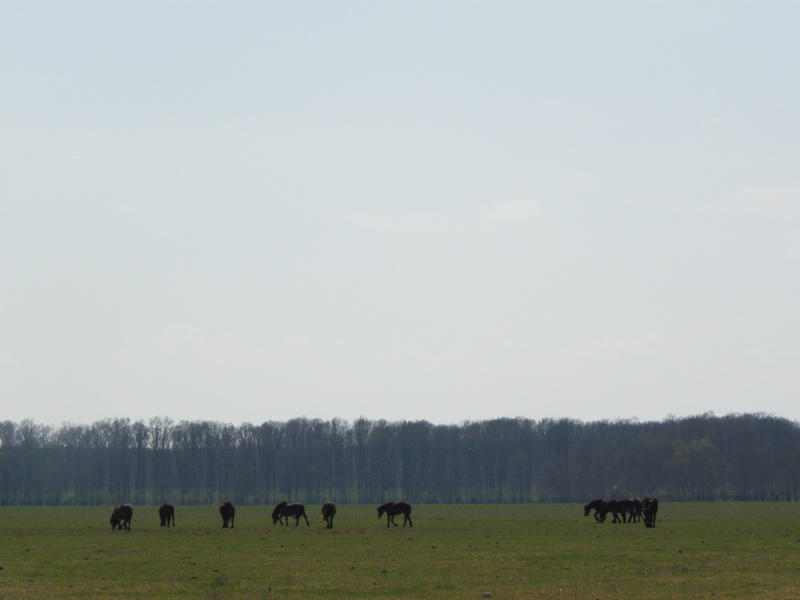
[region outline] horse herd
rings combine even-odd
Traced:
[[[601,523],[605,522],[607,515],[612,514],[614,523],[629,523],[643,521],[647,528],[655,527],[658,504],[657,498],[648,496],[642,499],[595,499],[584,505],[584,516],[588,516],[593,509],[596,521]],[[308,526],[310,524],[303,504],[281,501],[274,509],[272,513],[273,524],[289,525],[289,519],[294,518],[296,527],[303,518]],[[404,515],[403,528],[408,523],[412,528],[411,505],[405,501],[385,503],[377,508],[378,519],[386,515],[387,527],[391,525],[398,526],[394,519],[398,515]],[[113,529],[130,529],[134,509],[130,503],[125,503],[114,506],[110,522]],[[223,502],[218,508],[223,523],[222,528],[234,527],[236,508],[232,502]],[[158,512],[162,526],[175,526],[175,506],[167,503],[159,507]],[[334,502],[326,501],[321,508],[321,517],[326,523],[326,528],[332,528],[336,509]]]
[[[295,526],[299,525],[300,519],[303,518],[308,527],[309,523],[303,504],[281,501],[275,508],[272,513],[273,524],[289,525],[289,518],[295,518]],[[403,528],[407,523],[413,528],[413,523],[410,516],[411,510],[411,505],[405,501],[385,503],[377,508],[379,519],[386,513],[387,519],[387,528],[391,524],[397,526],[393,518],[401,513],[404,517]],[[133,506],[129,503],[114,505],[110,522],[113,530],[118,528],[129,530],[133,514]],[[236,511],[235,505],[230,502],[222,502],[219,507],[219,512],[223,523],[222,528],[233,528]],[[175,526],[175,509],[174,505],[166,503],[159,507],[158,512],[161,522],[161,526]],[[332,528],[336,509],[335,503],[331,501],[325,501],[321,508],[321,517],[326,523],[326,528]]]
[[[643,521],[646,527],[651,528],[655,527],[658,508],[658,499],[649,496],[642,499],[596,499],[591,501],[584,506],[584,516],[588,516],[593,509],[596,521],[603,523],[609,513],[613,515],[613,523],[627,523]]]

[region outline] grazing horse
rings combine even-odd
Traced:
[[[642,515],[645,526],[649,528],[654,528],[656,523],[656,517],[658,510],[658,500],[654,497],[645,497],[642,501]]]
[[[411,510],[411,505],[406,502],[402,501],[400,502],[390,502],[379,506],[377,510],[378,514],[378,518],[381,518],[385,512],[387,516],[387,528],[390,524],[397,526],[394,520],[395,515],[403,514],[404,518],[403,527],[405,527],[407,521],[412,528],[414,526],[410,516]]]
[[[599,514],[603,506],[608,500],[599,498],[588,502],[584,507],[584,516],[587,517],[593,508],[595,512],[594,517],[597,522],[601,522]]]
[[[111,517],[110,522],[113,531],[115,528],[130,530],[133,512],[133,506],[129,503],[125,503],[114,506]]]
[[[631,500],[633,503],[633,513],[631,514],[631,518],[628,522],[638,522],[642,517],[642,500],[638,499],[639,498],[635,498]]]
[[[321,510],[322,519],[326,521],[326,528],[331,529],[333,526],[333,520],[336,513],[336,507],[333,501],[327,501],[323,503]]]
[[[296,526],[299,525],[299,518],[304,518],[308,527],[309,523],[306,515],[304,505],[296,503],[289,504],[285,501],[281,501],[275,508],[272,514],[273,524],[280,522],[281,525],[288,525],[289,521],[289,517],[295,517],[296,521]],[[286,518],[286,523],[282,522],[284,517]]]
[[[604,522],[608,513],[612,513],[613,517],[613,523],[627,523],[626,515],[630,515],[631,520],[635,512],[635,503],[631,500],[621,500],[613,499],[605,502],[600,511],[600,522]]]
[[[160,505],[158,512],[162,527],[169,527],[170,525],[175,526],[175,509],[174,505],[167,503]]]
[[[223,528],[234,528],[235,508],[234,504],[230,502],[223,502],[219,507],[219,511],[223,521]]]

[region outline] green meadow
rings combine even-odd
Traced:
[[[495,598],[800,598],[800,506],[786,503],[662,504],[656,529],[647,529],[641,524],[598,524],[591,516],[584,519],[582,505],[414,505],[414,528],[386,527],[385,518],[379,521],[374,505],[339,505],[333,530],[326,530],[319,516],[319,506],[307,507],[311,524],[286,527],[271,524],[271,506],[237,506],[236,528],[223,530],[216,507],[176,507],[177,527],[160,528],[156,506],[136,506],[131,531],[112,531],[109,524],[111,507],[0,507],[0,598],[480,598],[489,593]]]

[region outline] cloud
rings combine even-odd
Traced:
[[[362,230],[392,234],[419,233],[433,233],[452,226],[452,221],[444,215],[432,211],[426,212],[413,211],[403,212],[384,211],[372,209],[356,208],[345,211],[344,217],[350,224]]]
[[[796,214],[800,208],[800,184],[792,185],[756,186],[742,186],[737,190],[733,199],[732,207],[735,211],[747,214],[762,214],[777,215]]]
[[[516,200],[498,204],[490,208],[489,215],[493,219],[506,221],[527,219],[534,218],[541,214],[541,208],[535,201],[525,200]]]
[[[248,363],[263,358],[263,352],[246,339],[239,336],[210,336],[193,327],[182,325],[170,325],[142,344],[123,349],[117,358],[123,363],[165,367],[171,369],[180,364],[199,366],[205,377],[209,374],[208,369],[216,365],[229,365],[233,363]]]
[[[191,326],[171,325],[139,344],[125,348],[112,355],[107,362],[111,384],[119,388],[116,395],[127,394],[132,401],[156,403],[180,399],[193,399],[197,407],[215,406],[222,398],[234,398],[243,403],[262,401],[266,397],[325,397],[323,382],[337,379],[336,369],[342,367],[346,357],[341,347],[336,344],[300,335],[291,335],[260,343],[241,335],[211,334]]]
[[[793,261],[800,261],[800,243],[790,247],[786,252],[786,259]]]
[[[660,355],[664,355],[670,353],[670,344],[658,335],[643,334],[641,335],[619,336],[606,336],[599,338],[585,340],[570,348],[567,354],[571,360],[613,361],[649,358]]]
[[[774,366],[776,362],[792,360],[793,361],[800,357],[800,343],[791,342],[789,343],[766,343],[743,349],[744,355],[754,359],[761,363]]]
[[[4,351],[0,350],[0,363],[15,363],[20,361],[24,359],[24,356],[22,352],[10,350],[8,351]]]
[[[106,203],[105,208],[110,212],[118,214],[128,214],[132,212],[130,205],[122,202],[116,201],[111,201]]]

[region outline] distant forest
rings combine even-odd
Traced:
[[[399,498],[418,503],[493,503],[582,502],[598,497],[641,497],[651,494],[668,501],[764,500],[797,502],[800,483],[800,427],[797,422],[762,414],[718,416],[708,414],[659,422],[502,419],[438,426],[425,421],[324,420],[299,418],[283,422],[235,425],[208,421],[175,421],[162,417],[133,422],[125,418],[101,420],[90,425],[66,424],[55,428],[30,421],[0,421],[0,505],[102,505],[128,501],[138,504],[211,504],[227,500],[240,504],[272,504],[283,499],[317,505],[328,498],[339,503],[378,503]]]

